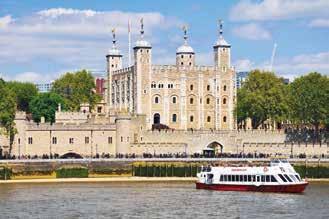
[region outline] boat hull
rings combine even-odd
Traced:
[[[258,186],[254,185],[243,185],[223,184],[208,184],[196,182],[196,188],[199,189],[217,190],[222,191],[244,191],[265,192],[269,192],[290,193],[302,193],[305,189],[308,184],[308,182],[303,183],[299,184],[285,185],[262,185]]]

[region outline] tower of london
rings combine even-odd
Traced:
[[[235,121],[233,112],[236,99],[235,82],[234,84],[235,73],[231,64],[231,45],[227,43],[223,36],[223,26],[221,21],[219,25],[219,35],[213,46],[213,51],[214,61],[212,66],[200,66],[196,62],[197,55],[194,50],[189,44],[187,29],[185,26],[182,45],[179,46],[176,51],[176,63],[169,65],[154,65],[152,62],[152,46],[144,36],[144,24],[141,19],[140,35],[133,48],[134,54],[134,61],[133,65],[123,69],[122,56],[116,42],[115,32],[113,30],[113,44],[106,57],[107,63],[107,77],[108,87],[106,95],[106,107],[110,115],[114,116],[120,113],[127,113],[133,115],[145,115],[147,128],[151,129],[153,125],[163,124],[173,129],[184,130],[192,129],[203,130],[231,130],[235,128]]]

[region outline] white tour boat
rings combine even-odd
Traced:
[[[308,181],[302,180],[300,176],[289,163],[286,159],[273,159],[269,166],[255,167],[246,166],[244,167],[202,167],[201,172],[197,174],[198,179],[196,183],[196,189],[205,189],[227,191],[248,191],[271,192],[302,193],[308,184]]]

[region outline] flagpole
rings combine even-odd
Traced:
[[[132,66],[131,65],[131,26],[130,28],[131,24],[129,19],[128,21],[128,67]]]

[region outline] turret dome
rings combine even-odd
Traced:
[[[185,26],[183,27],[184,35],[184,44],[177,48],[176,53],[177,54],[194,54],[194,50],[193,49],[188,43],[187,38],[188,40],[187,31],[187,27]]]
[[[176,52],[177,54],[186,53],[193,53],[194,55],[194,51],[192,47],[188,45],[185,45],[185,44],[177,48]]]

